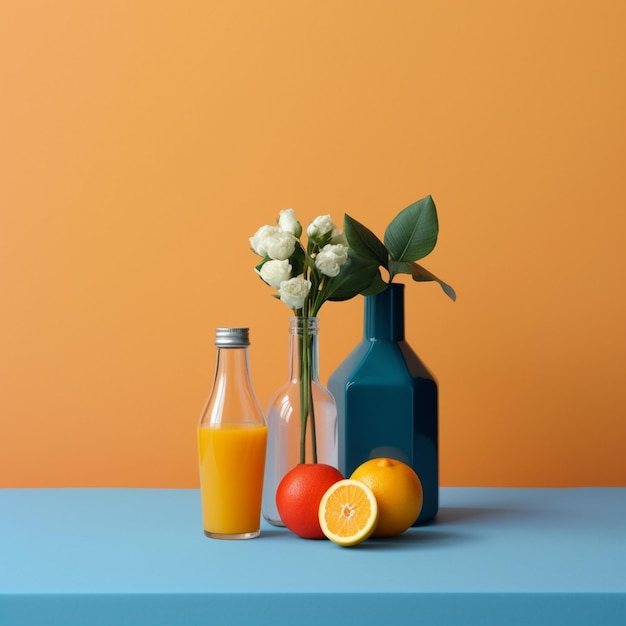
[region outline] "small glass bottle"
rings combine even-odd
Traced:
[[[231,539],[246,539],[260,535],[261,503],[268,428],[251,383],[248,360],[249,332],[248,328],[217,328],[215,343],[217,350],[216,372],[212,390],[200,418],[198,430],[198,447],[203,523],[205,535],[212,538]]]
[[[289,375],[286,383],[277,390],[269,402],[266,412],[269,430],[263,498],[263,517],[274,526],[283,526],[277,508],[275,498],[277,487],[286,473],[300,463],[322,463],[337,467],[338,462],[337,411],[333,396],[320,382],[318,374],[318,337],[319,319],[315,317],[294,317],[289,318]],[[301,436],[302,432],[302,393],[306,394],[305,379],[308,375],[313,405],[309,409],[309,416],[304,441]],[[305,340],[309,347],[305,351]],[[308,322],[305,328],[304,319]]]

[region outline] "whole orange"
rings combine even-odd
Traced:
[[[276,503],[278,512],[282,521],[289,530],[302,538],[315,539],[321,539],[325,537],[319,522],[319,506],[322,498],[328,488],[336,482],[344,478],[339,470],[327,464],[299,464],[290,470],[283,478],[279,484],[276,494]]]
[[[400,534],[409,528],[415,521],[421,511],[423,500],[423,492],[420,479],[411,467],[400,461],[388,458],[375,458],[367,461],[360,465],[349,478],[360,481],[370,487],[376,498],[379,510],[379,517],[377,525],[372,535],[374,537],[388,537]]]

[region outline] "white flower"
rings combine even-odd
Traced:
[[[279,289],[280,300],[293,309],[298,309],[302,308],[311,287],[311,282],[301,277],[295,277],[281,283]]]
[[[278,226],[271,226],[265,225],[258,229],[254,236],[249,239],[252,250],[257,254],[263,257],[267,256],[267,250],[266,243],[269,237],[280,230]]]
[[[294,253],[297,240],[292,234],[284,231],[279,226],[262,226],[250,240],[250,244],[255,253],[261,256],[279,260],[283,260],[287,259]]]
[[[281,210],[279,215],[278,226],[284,231],[292,234],[298,239],[302,233],[302,226],[296,218],[294,211],[290,207],[290,209]]]
[[[327,243],[335,230],[338,230],[336,226],[329,215],[323,215],[315,218],[309,225],[307,229],[307,234],[310,240],[316,243]]]
[[[341,266],[346,263],[348,256],[348,246],[339,244],[327,244],[322,249],[315,257],[315,266],[324,275],[331,277],[338,276]]]
[[[295,236],[279,229],[267,237],[264,242],[266,249],[266,254],[269,258],[277,260],[286,260],[294,253],[297,240]]]
[[[270,260],[263,264],[259,272],[260,276],[264,281],[275,289],[279,289],[281,282],[288,281],[291,276],[292,265],[286,260]]]

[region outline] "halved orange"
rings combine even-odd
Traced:
[[[322,531],[327,538],[336,543],[343,546],[350,546],[358,544],[368,538],[375,529],[378,518],[378,507],[376,499],[371,489],[360,481],[349,479],[343,479],[333,484],[325,493],[320,503],[319,510],[319,520]]]

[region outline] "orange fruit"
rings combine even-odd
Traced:
[[[325,535],[320,527],[318,511],[321,499],[330,486],[343,478],[338,469],[326,464],[299,464],[290,470],[283,478],[279,484],[276,494],[276,503],[278,512],[282,521],[289,530],[302,538],[315,539],[323,539]]]
[[[372,534],[378,519],[378,508],[376,499],[370,488],[365,484],[355,480],[345,479],[333,484],[326,492],[322,498],[319,507],[319,522],[324,535],[333,542],[343,546],[350,546],[355,545],[365,540]]]
[[[360,465],[352,474],[350,478],[364,483],[372,490],[378,503],[379,515],[378,523],[372,535],[374,537],[388,537],[400,534],[409,528],[416,520],[421,510],[423,502],[423,492],[420,479],[411,467],[400,461],[388,458],[375,458],[367,461]]]

